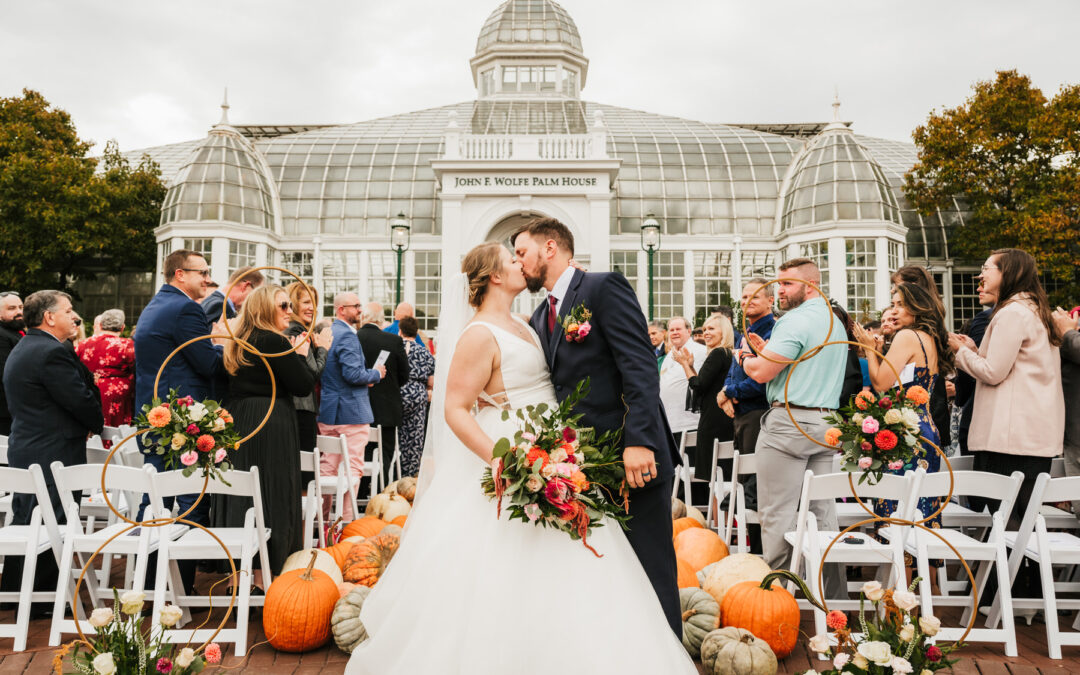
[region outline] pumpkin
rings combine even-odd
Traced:
[[[690,527],[677,535],[674,539],[674,546],[677,557],[681,558],[691,565],[695,574],[707,565],[720,560],[728,555],[728,547],[716,533],[707,529]]]
[[[324,552],[332,558],[340,571],[343,567],[346,558],[354,543],[347,541],[342,541],[319,550]]]
[[[354,520],[345,527],[342,533],[342,538],[346,539],[353,536],[361,536],[367,538],[375,535],[385,527],[388,523],[379,518],[372,516],[365,516],[357,520]]]
[[[393,524],[389,524],[380,531],[380,534],[392,534],[396,536],[400,537],[403,531],[402,527],[398,525]]]
[[[800,612],[796,598],[779,584],[773,585],[774,579],[798,577],[786,570],[770,572],[760,583],[749,581],[740,582],[728,589],[721,604],[722,625],[744,629],[768,643],[776,657],[782,659],[789,655],[795,647],[799,636]]]
[[[395,483],[395,493],[405,498],[411,505],[415,497],[417,485],[417,479],[412,476],[405,476]]]
[[[702,527],[707,527],[707,523],[705,517],[697,507],[687,506],[686,513],[686,517],[690,517],[699,522]]]
[[[385,521],[389,521],[399,516],[408,514],[411,508],[411,506],[407,500],[399,495],[395,494],[379,494],[372,498],[368,503],[365,510],[366,516],[373,516]]]
[[[344,571],[344,577],[346,581],[360,584],[370,587],[374,586],[383,573],[396,552],[400,542],[399,536],[391,534],[379,534],[354,546],[347,559]]]
[[[338,585],[339,598],[344,597],[350,592],[356,588],[357,588],[357,585],[352,583],[344,582]]]
[[[699,658],[701,645],[706,636],[712,631],[720,628],[720,608],[711,595],[698,588],[682,588],[680,592],[680,601],[682,613],[682,643],[692,658]]]
[[[335,586],[344,581],[341,570],[333,556],[323,549],[305,549],[291,554],[285,561],[282,567],[281,573],[296,570],[302,570],[307,566],[312,553],[316,554],[314,568],[327,574],[334,582]]]
[[[703,528],[703,526],[694,519],[689,517],[683,517],[673,521],[672,525],[673,539],[679,534],[684,531],[691,528]]]
[[[365,586],[357,586],[352,592],[341,598],[335,605],[329,622],[336,646],[346,653],[350,653],[360,644],[368,638],[367,630],[360,621],[359,617],[362,606],[372,589]]]
[[[778,668],[777,658],[767,642],[756,637],[750,632],[740,628],[726,627],[710,632],[702,642],[700,654],[702,664],[707,675],[776,675]]]
[[[689,588],[699,588],[693,567],[684,560],[677,558],[677,569],[678,571],[677,584],[680,589]]]
[[[263,611],[263,628],[271,645],[279,651],[292,652],[304,652],[319,648],[330,639],[330,620],[335,604],[339,598],[337,585],[331,577],[315,566],[321,552],[310,549],[310,561],[305,569],[295,569],[284,572],[274,579],[266,593]]]
[[[745,581],[760,582],[771,571],[769,565],[758,556],[747,553],[737,553],[728,556],[716,563],[707,567],[708,571],[701,585],[718,603],[722,603],[724,596],[732,585]]]
[[[402,528],[404,528],[407,519],[407,515],[402,515],[395,518],[391,521],[391,524],[396,525]]]
[[[672,519],[677,520],[686,516],[686,504],[680,499],[673,497],[672,500]]]

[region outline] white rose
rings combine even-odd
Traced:
[[[174,661],[175,665],[181,668],[186,668],[191,665],[196,654],[192,648],[183,648]]]
[[[173,450],[178,450],[184,446],[187,442],[187,436],[181,433],[175,433],[171,440],[171,446]]]
[[[120,597],[121,609],[125,614],[132,615],[139,613],[143,606],[145,599],[145,594],[141,592],[137,592],[133,591],[125,591]]]
[[[880,666],[889,666],[894,656],[888,643],[880,641],[868,641],[859,644],[857,651],[862,656],[869,661]]]
[[[94,628],[102,628],[110,623],[113,619],[114,615],[112,609],[105,607],[97,608],[92,612],[89,622]]]
[[[909,611],[918,606],[918,598],[914,593],[906,590],[896,590],[893,595],[893,600],[897,607],[905,611]]]
[[[222,418],[218,417],[213,421],[212,430],[216,432],[221,431],[225,429],[225,422]]]
[[[812,637],[809,641],[809,647],[812,651],[823,654],[829,651],[830,647],[830,642],[828,636],[823,634],[819,634]]]
[[[535,493],[544,488],[544,481],[540,478],[536,476],[530,476],[527,480],[525,484],[526,489],[531,493]]]
[[[843,652],[836,655],[833,660],[833,667],[838,670],[842,670],[845,665],[849,662],[851,658],[849,654],[845,652]]]
[[[176,625],[182,616],[182,610],[178,607],[168,603],[161,611],[159,619],[161,624],[167,628]]]
[[[567,461],[568,456],[565,450],[560,447],[553,450],[550,454],[550,459],[552,462],[559,463]]]
[[[115,663],[112,654],[108,652],[100,654],[93,659],[92,664],[95,672],[101,675],[113,675],[116,671]]]
[[[913,672],[913,668],[909,661],[899,656],[894,656],[889,665],[891,666],[893,673],[905,675]]]
[[[895,424],[899,424],[903,419],[902,412],[894,408],[892,408],[885,413],[884,418],[885,423],[890,425]]]
[[[862,413],[856,413],[852,418],[852,423],[860,427],[865,417]]]
[[[555,469],[553,464],[549,463],[540,470],[540,474],[544,479],[548,479],[552,478],[555,474]]]
[[[188,414],[191,420],[195,422],[198,422],[205,417],[208,412],[207,408],[202,403],[197,402],[188,407]]]
[[[936,635],[940,631],[941,621],[937,617],[931,616],[919,616],[919,626],[921,631],[926,635],[932,637]]]
[[[915,627],[911,624],[905,624],[899,633],[900,639],[904,642],[910,642],[914,638],[915,632]]]
[[[901,411],[903,421],[905,425],[918,429],[920,424],[920,420],[917,412],[914,409],[906,408]]]
[[[933,671],[932,671],[928,669],[923,669],[920,673],[920,675],[933,675]]]
[[[884,594],[883,588],[879,581],[867,581],[862,588],[862,592],[871,602],[876,602],[882,598]]]
[[[857,653],[854,657],[851,662],[854,667],[863,670],[868,670],[869,663],[867,659],[860,654]]]

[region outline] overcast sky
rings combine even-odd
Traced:
[[[81,136],[99,143],[115,138],[125,150],[199,138],[218,120],[223,88],[227,86],[234,124],[347,123],[474,99],[476,95],[468,65],[481,25],[500,0],[171,0],[0,0],[0,97],[14,96],[28,86],[71,113]],[[1051,96],[1064,83],[1080,83],[1080,50],[1075,39],[1080,22],[1080,2],[997,0],[562,0],[577,25],[591,66],[583,99],[710,122],[796,122],[829,120],[834,87],[839,89],[844,115],[860,133],[906,141],[931,109],[962,103],[976,80],[992,78],[995,70],[1017,68]]]

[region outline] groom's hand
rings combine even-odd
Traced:
[[[627,446],[623,453],[624,465],[627,483],[630,487],[637,488],[643,487],[657,475],[657,469],[654,452],[645,446]]]

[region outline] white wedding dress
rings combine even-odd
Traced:
[[[479,483],[486,464],[449,433],[453,441],[439,449],[438,469],[407,521],[399,550],[364,605],[360,617],[370,637],[353,652],[345,673],[359,675],[527,675],[620,673],[650,675],[697,674],[697,668],[672,632],[647,577],[620,527],[612,522],[593,530],[588,542],[604,557],[599,558],[561,531],[508,520],[505,508],[497,519],[496,504],[483,494]],[[491,330],[501,351],[502,375],[510,410],[556,401],[543,352],[530,327],[531,343],[496,326],[475,321],[468,330]],[[484,406],[475,417],[491,439],[514,436],[514,416],[503,422],[501,409]]]

